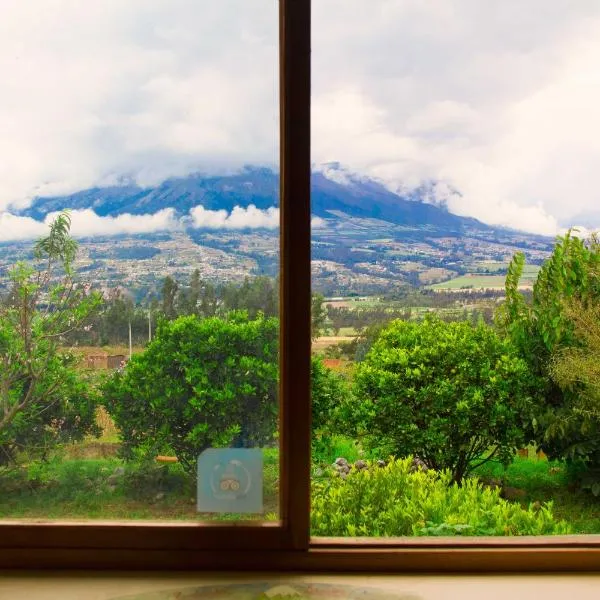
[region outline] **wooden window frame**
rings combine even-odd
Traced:
[[[600,569],[600,535],[506,538],[418,538],[378,539],[310,538],[310,94],[311,0],[280,0],[280,91],[281,239],[280,427],[281,441],[280,480],[280,521],[276,523],[210,523],[68,522],[0,522],[0,568],[166,569],[413,572],[526,572],[595,571]]]

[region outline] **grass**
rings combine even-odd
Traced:
[[[143,465],[124,462],[115,455],[114,442],[89,440],[50,461],[33,463],[26,468],[0,473],[0,519],[83,519],[206,520],[272,519],[278,511],[279,458],[277,449],[263,449],[264,514],[249,515],[231,514],[199,514],[196,510],[195,480],[179,464]],[[522,490],[521,504],[552,501],[554,517],[568,521],[574,533],[585,534],[600,533],[600,499],[571,487],[564,463],[533,457],[517,457],[506,470],[499,463],[491,462],[479,467],[474,474],[480,478],[501,480],[503,485]],[[341,435],[333,435],[314,444],[313,461],[315,472],[332,464],[339,456],[353,463],[359,459],[378,458],[377,453],[365,451],[355,439]]]
[[[476,475],[480,477],[503,479],[504,485],[516,488],[525,492],[522,502],[525,506],[533,502],[553,502],[553,513],[558,520],[563,519],[571,525],[574,533],[585,534],[600,533],[600,499],[594,498],[590,493],[578,490],[571,486],[564,463],[556,461],[548,461],[544,459],[538,459],[516,457],[514,461],[506,470],[499,463],[488,463],[477,469]]]
[[[56,457],[51,461],[33,463],[26,468],[6,472],[0,475],[0,519],[24,518],[31,519],[138,519],[162,520],[235,519],[245,518],[262,519],[264,515],[217,515],[201,514],[196,511],[196,501],[195,478],[187,474],[179,464],[156,465],[127,464],[117,457],[97,458],[66,458]],[[278,513],[278,450],[266,448],[263,452],[264,502],[265,514]]]
[[[504,289],[506,278],[504,275],[467,274],[447,281],[427,286],[429,289],[440,290],[456,290],[473,288],[474,289]],[[520,288],[531,288],[537,276],[539,269],[538,265],[527,265],[524,269],[522,278],[520,282]]]

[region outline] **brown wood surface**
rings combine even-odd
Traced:
[[[310,400],[311,306],[310,183],[310,0],[287,0],[280,3],[280,56],[281,194],[281,255],[280,296],[281,300],[280,375],[281,420],[280,427],[282,453],[280,462],[281,500],[281,516],[287,531],[287,547],[295,549],[307,549],[309,540],[310,486]]]
[[[403,550],[358,550],[354,551],[332,550],[286,551],[212,551],[188,552],[180,550],[162,551],[67,549],[34,549],[12,548],[0,549],[0,563],[4,568],[59,569],[67,567],[73,569],[150,570],[199,570],[309,572],[445,573],[587,572],[600,570],[600,548],[560,548],[548,549],[508,548],[417,549]]]

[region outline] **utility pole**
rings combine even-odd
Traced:
[[[128,323],[129,335],[129,359],[133,358],[132,357],[132,334],[131,321],[130,319]]]

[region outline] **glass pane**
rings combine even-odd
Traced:
[[[596,186],[600,125],[597,108],[600,5],[546,1],[488,3],[457,0],[442,2],[324,0],[313,7],[313,232],[313,461],[312,534],[326,536],[449,536],[577,534],[600,533],[600,246],[593,234],[600,226]]]
[[[0,22],[0,64],[5,75],[0,113],[0,519],[277,519],[279,514],[278,367],[279,172],[278,167],[278,2],[185,0],[148,2],[124,2],[46,3],[11,4]]]

